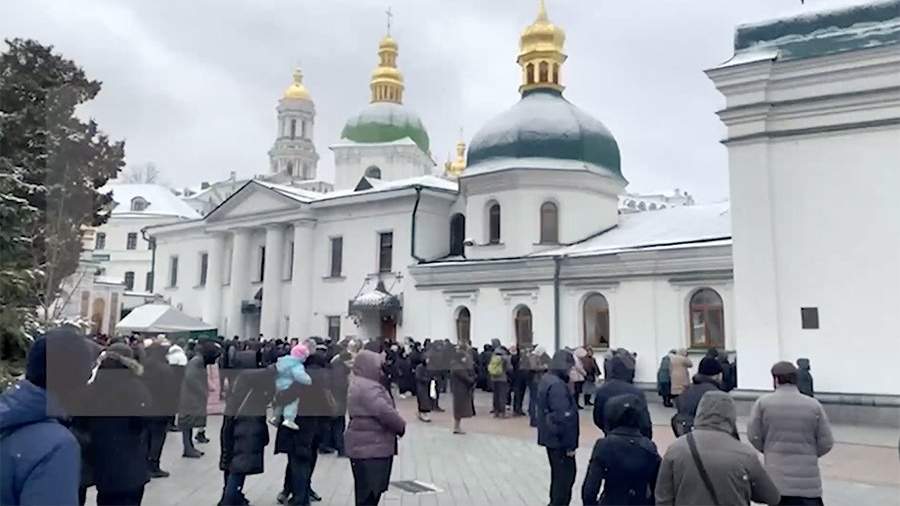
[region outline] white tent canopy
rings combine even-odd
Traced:
[[[190,316],[166,304],[147,304],[138,307],[133,310],[116,325],[116,332],[123,332],[167,333],[197,331],[216,329],[213,325],[208,324],[199,319]]]

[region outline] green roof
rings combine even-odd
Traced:
[[[348,140],[359,143],[387,143],[409,138],[425,153],[429,153],[429,136],[420,118],[413,112],[401,104],[386,102],[376,102],[370,104],[355,116],[349,119],[342,130],[341,137]]]

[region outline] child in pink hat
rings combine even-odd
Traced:
[[[289,389],[295,383],[309,385],[313,382],[305,370],[304,363],[309,354],[308,348],[303,344],[298,344],[291,348],[290,354],[279,358],[276,363],[277,374],[275,384],[277,391],[283,391]],[[282,425],[288,428],[296,430],[299,428],[295,421],[298,410],[299,401],[295,400],[280,409],[276,407],[271,423],[276,424],[280,415],[283,419]]]

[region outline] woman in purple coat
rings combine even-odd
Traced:
[[[354,361],[352,378],[348,396],[348,412],[350,420],[345,436],[346,453],[350,459],[354,479],[355,505],[377,505],[383,492],[388,489],[393,459],[397,453],[398,437],[402,437],[405,432],[405,422],[395,407],[391,397],[383,385],[383,370],[384,356],[364,349],[357,356]]]

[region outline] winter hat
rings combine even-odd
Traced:
[[[786,376],[791,374],[795,374],[799,371],[793,363],[786,361],[780,361],[773,365],[771,372],[773,376]]]
[[[292,357],[304,360],[309,356],[309,349],[305,345],[301,343],[296,345],[291,348],[290,354]]]
[[[87,341],[70,328],[62,328],[53,330],[38,338],[32,345],[27,357],[26,371],[25,376],[27,380],[38,387],[46,389],[48,385],[48,376],[53,386],[69,387],[77,384],[82,385],[86,383],[90,376],[94,356]]]
[[[700,375],[710,376],[714,376],[723,372],[721,364],[715,357],[707,356],[702,359],[699,365],[698,371]]]

